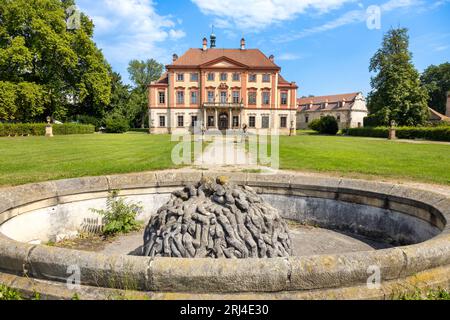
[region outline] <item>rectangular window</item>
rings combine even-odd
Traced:
[[[214,127],[215,125],[214,116],[208,116],[208,127]]]
[[[207,96],[209,97],[207,98],[209,103],[213,103],[215,99],[214,92],[215,91],[208,91]]]
[[[198,92],[196,91],[191,91],[191,104],[194,105],[198,104]]]
[[[270,82],[270,74],[263,74],[262,81],[266,83]]]
[[[286,92],[282,92],[281,95],[281,105],[285,105],[284,106],[288,104],[287,101],[288,103],[288,93]]]
[[[178,116],[178,123],[177,121],[178,127],[184,127],[184,116]]]
[[[249,119],[249,127],[251,128],[255,128],[256,126],[256,117],[254,116],[250,116]]]
[[[265,105],[269,105],[270,103],[270,92],[266,91],[262,92],[262,104]]]
[[[207,77],[208,81],[214,81],[215,79],[215,74],[213,73],[208,73]]]
[[[234,128],[238,128],[239,126],[239,116],[233,116],[233,126]]]
[[[241,102],[240,99],[240,92],[238,91],[233,91],[232,95],[233,99],[233,103],[237,104]]]
[[[226,91],[222,91],[220,94],[220,102],[223,103],[227,103],[227,93]]]
[[[269,128],[269,124],[270,120],[269,116],[262,116],[262,127],[263,129],[267,129]]]
[[[287,118],[286,116],[282,116],[280,119],[280,127],[283,128],[287,128]]]
[[[248,104],[251,105],[256,105],[256,92],[249,92],[248,97]]]
[[[249,77],[249,82],[256,82],[257,80],[257,75],[255,74],[250,74]]]
[[[198,73],[191,73],[190,76],[190,81],[193,82],[198,82],[199,78],[199,77]]]
[[[159,119],[159,126],[162,127],[166,127],[166,117],[164,116],[160,116]]]
[[[227,81],[228,77],[228,74],[226,73],[221,73],[220,76],[220,80],[223,81]]]
[[[337,115],[337,122],[340,123],[341,121],[341,115]]]
[[[198,122],[198,117],[196,116],[192,116],[191,119],[191,127],[196,127]]]
[[[165,92],[159,92],[159,103],[161,104],[165,104]]]
[[[177,104],[179,104],[183,105],[184,103],[184,91],[177,91]]]
[[[309,116],[307,115],[305,115],[305,123],[309,123]]]
[[[182,73],[177,73],[177,81],[179,82],[183,82],[184,80],[184,74]]]
[[[236,81],[240,81],[240,74],[238,73],[233,73],[232,80],[236,82]]]

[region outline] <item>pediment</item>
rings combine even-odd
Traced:
[[[204,64],[199,67],[206,68],[247,68],[248,66],[231,59],[224,56],[217,59],[215,59]]]

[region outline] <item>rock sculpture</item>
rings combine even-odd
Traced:
[[[174,192],[168,202],[158,210],[157,214],[151,218],[144,235],[144,242],[143,255],[153,257],[206,258],[264,258],[287,257],[291,255],[291,240],[286,223],[272,206],[264,202],[262,198],[252,189],[246,186],[236,186],[228,183],[227,177],[219,177],[216,181],[209,179],[204,179],[196,185],[188,185],[182,190]]]

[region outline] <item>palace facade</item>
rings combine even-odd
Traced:
[[[166,66],[166,73],[157,81],[149,85],[149,98],[150,132],[156,134],[170,133],[177,129],[191,133],[195,128],[211,131],[241,130],[245,125],[250,133],[269,132],[284,134],[295,134],[296,127],[297,99],[297,85],[293,82],[286,81],[280,74],[281,68],[275,64],[274,56],[267,57],[259,49],[247,49],[243,38],[239,49],[220,49],[215,47],[216,39],[212,34],[209,49],[207,38],[203,39],[203,47],[190,49],[183,55],[179,57],[174,54],[172,64]]]

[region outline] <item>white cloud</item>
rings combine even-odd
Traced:
[[[94,1],[88,0],[78,0],[77,2],[81,10],[91,18],[96,26],[95,33],[95,38],[99,46],[103,51],[109,62],[118,67],[123,75],[129,61],[134,58],[141,59],[154,58],[163,62],[168,62],[167,60],[170,55],[164,48],[164,42],[183,38],[185,35],[184,31],[180,29],[181,20],[177,20],[170,16],[162,16],[157,13],[155,7],[153,0],[101,0]]]
[[[205,14],[214,16],[221,25],[231,25],[236,28],[250,31],[253,30],[260,30],[274,24],[295,19],[298,15],[311,12],[325,13],[331,10],[337,9],[346,3],[356,1],[354,0],[249,0],[245,1],[241,0],[190,0]]]
[[[328,31],[344,26],[352,24],[366,22],[368,17],[367,12],[365,8],[362,9],[352,10],[345,13],[339,17],[326,23],[322,25],[306,29],[294,34],[290,35],[286,37],[281,37],[273,41],[275,42],[287,42],[307,37],[316,34]],[[423,1],[419,0],[389,0],[379,6],[382,13],[386,13],[397,9],[423,5]]]
[[[298,60],[302,58],[302,56],[297,54],[292,53],[288,53],[287,52],[283,53],[276,58],[277,60],[284,61],[289,61]]]

